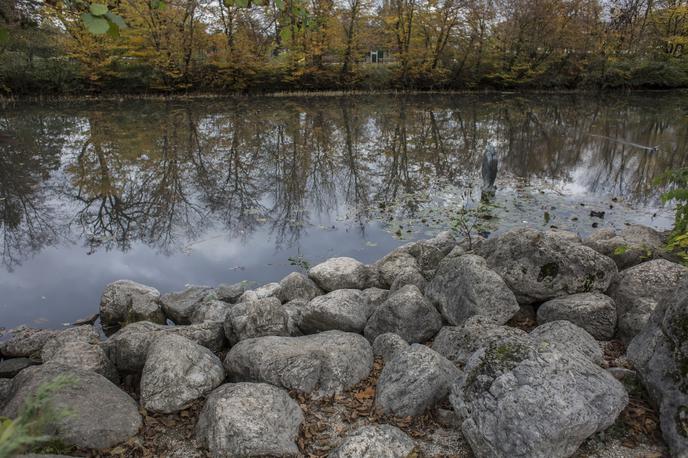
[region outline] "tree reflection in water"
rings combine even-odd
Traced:
[[[575,186],[591,193],[621,196],[643,205],[656,203],[657,193],[652,180],[668,168],[685,165],[688,134],[680,97],[631,95],[623,98],[570,96],[443,96],[405,97],[374,96],[355,98],[268,98],[212,100],[181,102],[132,102],[9,107],[0,116],[0,228],[2,240],[2,264],[10,270],[33,252],[68,240],[84,244],[87,250],[128,250],[139,241],[163,253],[171,253],[202,237],[212,227],[232,238],[245,239],[261,227],[269,227],[277,246],[297,244],[306,227],[319,224],[333,214],[348,221],[362,232],[370,220],[382,217],[378,209],[394,207],[408,217],[418,213],[426,197],[446,185],[468,187],[479,181],[480,161],[488,141],[498,146],[500,169],[499,182],[535,183],[541,180]],[[628,142],[659,147],[656,153],[635,147]]]

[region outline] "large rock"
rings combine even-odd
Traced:
[[[149,321],[164,324],[166,319],[161,307],[160,293],[157,289],[129,280],[118,280],[106,286],[100,300],[100,317],[103,328],[109,330],[113,330],[130,323],[138,321]]]
[[[277,296],[283,304],[296,299],[303,299],[309,301],[314,298],[323,294],[323,291],[319,288],[315,282],[302,273],[294,272],[282,279],[279,283],[280,287],[278,291]]]
[[[532,303],[545,301],[553,298],[582,292],[599,291],[606,291],[617,272],[617,267],[614,261],[590,248],[570,241],[566,238],[528,228],[516,228],[489,239],[481,245],[478,251],[487,261],[488,266],[499,274],[514,293],[520,303]]]
[[[587,246],[604,255],[609,257],[615,261],[619,269],[622,270],[652,259],[660,258],[669,256],[665,248],[666,242],[665,236],[651,228],[638,225],[625,226],[618,235],[613,228],[603,228],[595,231],[582,242]]]
[[[389,296],[390,292],[389,290],[376,287],[372,287],[361,291],[361,293],[371,306],[374,309],[383,303]]]
[[[253,290],[248,290],[243,293],[237,302],[242,302],[255,301],[271,297],[277,297],[280,293],[281,289],[281,285],[277,282],[273,282],[261,286]]]
[[[425,298],[417,287],[412,285],[408,285],[392,293],[387,300],[374,311],[363,331],[365,335],[372,343],[378,335],[390,332],[398,335],[409,343],[424,342],[431,338],[438,332],[442,325],[441,317],[429,301]]]
[[[44,329],[38,329],[21,326],[6,333],[10,336],[7,340],[0,342],[0,354],[6,358],[31,357],[36,357],[40,355],[43,345],[52,337],[56,335],[59,331]]]
[[[11,391],[12,384],[12,380],[5,378],[0,378],[0,409],[9,398]]]
[[[44,363],[50,361],[67,366],[96,372],[106,377],[114,383],[119,383],[119,375],[116,368],[101,346],[99,336],[93,327],[89,325],[85,325],[67,329],[48,340],[42,349],[41,358]]]
[[[63,376],[67,381],[67,385],[60,388],[50,394],[49,405],[54,411],[64,413],[56,415],[48,421],[46,428],[48,433],[53,433],[65,444],[84,448],[95,449],[108,448],[125,441],[137,433],[143,423],[137,406],[133,399],[104,377],[91,371],[86,371],[50,362],[40,366],[36,366],[25,369],[14,378],[9,399],[0,412],[0,416],[14,418],[28,399],[36,393],[39,388],[53,381],[59,376]]]
[[[672,456],[683,457],[688,455],[688,282],[684,282],[671,297],[659,302],[645,328],[633,339],[628,347],[627,356],[639,373],[640,378],[659,413],[661,428],[665,440],[672,452]]]
[[[459,325],[471,316],[478,315],[489,316],[500,324],[507,322],[511,317],[519,311],[519,305],[514,295],[501,277],[487,266],[487,262],[481,257],[470,253],[463,256],[448,258],[441,263],[435,276],[427,288],[426,294],[437,306],[442,315],[450,324]]]
[[[299,327],[306,334],[332,330],[361,333],[365,327],[368,320],[374,308],[358,290],[350,289],[339,289],[322,296],[314,297],[302,311],[302,318]]]
[[[556,298],[541,304],[537,311],[537,321],[541,324],[553,321],[562,320],[569,321],[584,329],[598,340],[608,340],[613,337],[616,329],[617,317],[616,306],[613,299],[601,293],[582,293]]]
[[[425,289],[427,282],[421,271],[419,264],[414,256],[402,249],[397,249],[388,254],[374,264],[378,272],[381,284],[393,290],[397,290],[406,285],[415,285],[421,291]]]
[[[497,342],[479,350],[470,358],[459,381],[453,388],[450,400],[462,423],[461,429],[476,456],[554,458],[571,456],[586,438],[612,425],[629,400],[622,384],[607,372],[576,352],[565,355],[552,348],[541,349],[536,345]]]
[[[407,349],[397,353],[392,360],[385,365],[378,381],[375,401],[375,405],[385,413],[400,416],[412,416],[421,415],[426,409],[430,408],[447,396],[452,385],[459,376],[460,372],[453,363],[424,345],[414,344]]]
[[[224,322],[226,319],[232,307],[229,303],[218,299],[212,299],[206,298],[198,303],[193,312],[190,319],[191,324],[202,323],[206,321],[215,321]]]
[[[223,322],[206,322],[184,326],[164,326],[144,321],[130,324],[120,330],[102,344],[109,358],[121,372],[138,372],[143,369],[151,343],[159,336],[173,334],[185,337],[215,352],[222,351],[225,341],[224,337]]]
[[[225,377],[223,365],[219,358],[206,348],[178,335],[171,334],[158,337],[150,346],[140,382],[141,400],[143,407],[150,411],[162,413],[172,413],[183,409],[189,406],[191,402],[209,393],[223,382]]]
[[[380,425],[372,425],[360,427],[347,436],[341,444],[327,456],[329,458],[409,458],[416,449],[413,439],[398,428],[390,425],[382,424]]]
[[[602,349],[595,339],[587,332],[583,329],[568,321],[561,320],[546,323],[537,327],[530,332],[529,336],[537,342],[554,348],[567,355],[576,352],[586,357],[596,364],[602,364],[603,360],[603,353]]]
[[[207,295],[213,291],[212,288],[205,286],[190,286],[183,291],[164,294],[160,298],[162,309],[166,316],[170,318],[175,324],[179,325],[190,324],[193,313],[196,307]]]
[[[299,456],[299,451],[295,442],[298,436],[300,425],[305,419],[299,406],[285,391],[270,385],[261,383],[237,383],[223,385],[210,394],[200,415],[196,429],[196,435],[202,445],[208,448],[212,457]]]
[[[511,340],[528,339],[528,334],[519,329],[500,325],[487,317],[480,315],[475,315],[467,320],[460,326],[446,326],[441,329],[433,341],[432,348],[441,355],[458,365],[464,365],[475,351],[492,343]]]
[[[643,263],[620,272],[609,290],[609,294],[616,303],[618,319],[618,335],[626,344],[643,329],[652,313],[659,303],[674,291],[676,287],[688,279],[688,268],[663,259],[659,259]]]
[[[224,361],[225,369],[230,380],[239,381],[265,382],[288,389],[293,389],[306,393],[314,393],[318,395],[329,395],[343,390],[357,383],[369,375],[373,362],[373,354],[370,344],[361,335],[336,331],[327,331],[319,334],[297,337],[285,337],[269,336],[241,341],[230,350]]]
[[[385,333],[379,335],[375,338],[372,346],[374,355],[382,357],[382,358],[385,363],[391,360],[401,351],[406,350],[410,345],[398,335],[393,333]]]
[[[327,292],[339,289],[364,289],[368,286],[370,274],[370,269],[360,262],[352,258],[346,257],[339,257],[337,258],[331,258],[311,268],[308,272],[309,277],[321,288]]]
[[[221,284],[216,288],[214,292],[217,299],[231,304],[238,302],[240,297],[246,290],[250,282],[243,281],[238,283],[230,284]]]
[[[265,298],[236,303],[230,310],[224,323],[225,334],[231,344],[246,339],[271,335],[284,336],[290,335],[288,323],[289,319],[289,315],[282,305],[279,299],[275,297],[267,297]]]

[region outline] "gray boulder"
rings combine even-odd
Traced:
[[[191,402],[209,393],[223,382],[225,376],[223,366],[219,358],[206,348],[178,335],[162,335],[151,344],[142,373],[140,385],[141,399],[142,406],[149,411],[161,413],[170,413],[179,411],[189,406]]]
[[[283,304],[296,299],[303,299],[308,301],[325,293],[319,288],[315,282],[302,273],[294,272],[282,279],[279,283],[280,287],[276,296],[277,296]]]
[[[377,386],[375,401],[375,406],[385,413],[400,416],[413,416],[420,415],[425,411],[447,396],[452,385],[459,376],[460,372],[453,363],[424,345],[414,344],[407,349],[397,353],[383,368]]]
[[[406,350],[410,345],[402,338],[396,334],[392,333],[384,333],[379,335],[375,338],[372,346],[374,356],[381,356],[385,363],[393,359],[395,355],[401,351]]]
[[[487,259],[488,266],[499,274],[514,293],[518,301],[525,304],[545,301],[557,297],[583,292],[606,291],[617,272],[617,267],[614,261],[590,248],[570,241],[564,237],[557,236],[528,228],[516,228],[489,239],[482,244],[477,252]]]
[[[12,384],[12,380],[5,378],[0,378],[0,409],[9,398],[11,391]]]
[[[340,445],[327,456],[330,458],[409,458],[416,449],[413,439],[398,428],[390,425],[382,424],[380,425],[372,425],[360,427],[348,435]]]
[[[140,321],[149,321],[164,324],[166,319],[161,307],[160,293],[157,289],[129,280],[119,280],[107,285],[103,292],[100,302],[100,317],[103,328],[109,331],[114,330],[133,322]]]
[[[304,333],[309,334],[330,330],[337,330],[361,333],[374,309],[359,290],[349,289],[338,289],[325,295],[316,297],[309,302],[302,312],[302,319],[299,327]]]
[[[611,426],[628,403],[628,396],[622,384],[607,372],[576,352],[564,354],[552,348],[543,348],[525,343],[503,343],[497,342],[479,350],[471,356],[460,379],[452,389],[450,401],[461,421],[461,429],[476,456],[552,458],[567,457],[573,454],[588,437]]]
[[[673,456],[680,457],[688,455],[688,282],[683,282],[670,297],[658,303],[645,328],[630,343],[627,350],[627,357],[633,364],[654,405],[658,410],[663,437],[670,448]]]
[[[25,358],[16,358],[8,359],[0,361],[0,379],[14,378],[18,373],[22,370],[33,365],[39,364],[37,361],[29,358]]]
[[[224,322],[233,306],[227,302],[217,299],[206,298],[197,304],[190,318],[190,323],[193,324],[201,323],[208,321]]]
[[[183,291],[164,294],[160,298],[163,311],[175,324],[180,325],[190,324],[192,316],[196,306],[210,293],[214,290],[207,286],[190,286]]]
[[[594,292],[592,293],[582,293],[556,298],[541,304],[537,311],[537,321],[541,324],[553,321],[562,320],[569,321],[584,329],[597,340],[608,340],[613,337],[616,329],[617,318],[616,305],[613,299],[601,293]]]
[[[288,318],[288,327],[290,336],[298,336],[303,334],[300,328],[303,317],[303,312],[308,304],[309,301],[302,299],[295,299],[283,305],[284,310],[287,312]]]
[[[390,290],[374,287],[373,287],[362,290],[361,293],[371,306],[374,309],[383,303],[388,297],[390,293]]]
[[[423,295],[418,288],[412,285],[408,285],[392,293],[384,303],[375,309],[364,330],[365,337],[372,342],[378,335],[386,333],[395,333],[409,343],[424,342],[431,338],[438,332],[442,325],[441,317],[434,307]]]
[[[402,248],[393,251],[376,262],[374,266],[378,272],[381,284],[391,289],[392,285],[396,285],[396,289],[409,284],[417,286],[422,291],[425,287],[427,282],[422,273],[419,265],[415,257]]]
[[[604,255],[614,260],[620,271],[652,259],[669,257],[665,248],[666,240],[665,236],[651,228],[638,225],[625,226],[618,234],[613,228],[603,228],[595,231],[582,242],[587,246]]]
[[[110,359],[120,371],[129,372],[138,372],[143,369],[150,345],[158,336],[171,334],[179,335],[188,339],[215,352],[221,351],[225,345],[223,323],[219,322],[207,322],[185,326],[164,326],[144,321],[130,324],[114,334],[103,343],[103,347]]]
[[[299,450],[295,442],[299,433],[299,429],[304,417],[299,405],[283,390],[267,384],[259,383],[238,383],[222,385],[210,394],[201,412],[196,428],[196,435],[202,445],[208,448],[212,457],[299,456]]]
[[[44,344],[52,337],[56,335],[59,331],[44,329],[31,328],[24,326],[20,326],[4,334],[11,336],[6,340],[0,343],[0,354],[6,358],[31,357],[38,357]]]
[[[427,288],[426,294],[437,306],[442,315],[450,324],[459,325],[473,315],[483,315],[488,316],[500,324],[505,323],[520,310],[516,298],[504,281],[496,272],[487,267],[487,262],[481,257],[470,253],[463,256],[448,258],[441,263],[435,276]]]
[[[432,349],[456,364],[463,366],[475,351],[492,343],[513,340],[521,340],[528,339],[528,334],[519,329],[500,325],[487,317],[479,315],[475,315],[467,320],[460,326],[446,326],[441,329],[433,341]]]
[[[217,299],[228,303],[233,304],[239,301],[239,299],[246,289],[250,282],[243,281],[238,283],[230,284],[221,284],[214,290]]]
[[[246,339],[271,335],[286,336],[290,335],[288,323],[289,316],[279,300],[275,297],[266,297],[266,298],[240,302],[232,307],[224,323],[225,334],[231,344]]]
[[[360,335],[338,331],[327,331],[322,333],[298,337],[286,337],[270,336],[244,340],[235,345],[229,352],[224,361],[227,376],[233,381],[266,382],[289,390],[293,389],[306,393],[313,393],[317,396],[330,395],[352,386],[368,376],[373,364],[373,354],[369,342]]]
[[[91,325],[84,325],[64,330],[47,341],[41,352],[41,358],[43,362],[51,361],[62,365],[80,369],[93,371],[106,377],[114,383],[119,383],[119,375],[116,368],[101,346],[99,335]]]
[[[329,259],[309,269],[308,276],[321,288],[327,292],[333,291],[339,289],[364,289],[368,286],[370,274],[370,269],[360,262],[352,258],[346,257],[338,257]]]
[[[585,330],[568,321],[562,320],[550,322],[540,325],[530,332],[529,336],[536,342],[550,346],[567,355],[573,352],[577,352],[586,357],[596,364],[602,364],[603,360],[603,353],[602,349],[595,339]]]
[[[674,291],[676,287],[688,279],[688,268],[663,259],[659,259],[643,263],[620,272],[617,278],[610,288],[608,293],[616,302],[618,321],[618,335],[620,339],[627,343],[643,329],[654,309]]]
[[[281,288],[280,284],[276,282],[272,282],[261,286],[253,290],[246,290],[240,297],[238,301],[239,302],[258,301],[256,300],[264,299],[270,297],[277,297],[280,292]]]
[[[47,422],[46,432],[53,433],[65,444],[84,448],[95,449],[108,448],[125,441],[137,433],[143,422],[133,399],[104,377],[96,373],[49,362],[45,364],[28,368],[19,373],[13,380],[9,398],[0,412],[0,416],[15,418],[25,401],[35,394],[39,388],[61,376],[67,380],[67,384],[50,394],[49,407],[58,412],[67,413],[67,415],[56,415]]]

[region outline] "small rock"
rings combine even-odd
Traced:
[[[232,284],[220,284],[215,290],[215,294],[217,297],[217,299],[231,304],[238,302],[241,295],[245,292],[248,282],[239,282]]]
[[[215,321],[224,322],[228,315],[232,306],[227,302],[217,299],[208,299],[206,298],[197,304],[191,316],[190,321],[191,324],[201,323],[207,321]]]
[[[13,379],[11,396],[0,412],[0,416],[15,418],[27,399],[35,394],[38,388],[60,376],[67,378],[67,385],[51,393],[49,404],[56,412],[69,412],[71,415],[58,415],[48,420],[47,428],[55,433],[56,437],[67,445],[73,445],[80,448],[97,449],[108,448],[126,441],[138,432],[143,422],[133,399],[104,377],[91,371],[85,371],[50,362],[45,364],[28,368],[22,371]]]
[[[409,458],[416,449],[413,439],[398,428],[390,425],[383,424],[381,425],[372,425],[360,427],[349,434],[339,446],[328,455],[329,458]]]
[[[284,310],[287,312],[288,318],[288,327],[290,336],[298,336],[303,334],[300,328],[303,318],[303,312],[308,304],[309,301],[302,299],[295,299],[283,305]]]
[[[140,321],[149,321],[164,324],[166,319],[161,307],[159,290],[128,280],[118,280],[106,286],[100,300],[100,317],[103,328],[109,331],[114,330],[133,322]]]
[[[309,334],[330,330],[337,330],[361,333],[365,327],[373,308],[359,290],[349,289],[338,289],[325,295],[316,297],[309,302],[302,312],[302,319],[299,327],[304,333]]]
[[[420,415],[426,410],[447,396],[452,385],[460,374],[459,370],[448,360],[426,346],[418,344],[413,344],[407,349],[396,354],[394,358],[385,365],[378,381],[375,402],[375,406],[381,409],[385,413],[400,416],[413,416]]]
[[[36,361],[29,358],[23,358],[16,358],[8,359],[0,361],[0,378],[5,379],[12,378],[18,374],[22,370],[38,363]]]
[[[289,317],[287,312],[282,306],[281,302],[275,297],[267,297],[262,299],[240,302],[232,307],[224,323],[225,334],[231,344],[246,339],[271,335],[286,336],[290,335],[288,324]]]
[[[151,412],[170,413],[179,411],[189,406],[191,402],[209,393],[223,382],[225,375],[221,360],[207,349],[181,336],[172,334],[159,336],[150,346],[145,365],[142,372],[140,387],[142,406]]]
[[[374,340],[372,348],[374,356],[381,356],[384,362],[387,362],[394,358],[397,353],[408,348],[409,344],[399,336],[393,333],[384,333],[377,336]]]
[[[596,364],[602,364],[603,360],[603,353],[601,347],[593,337],[583,329],[568,321],[561,320],[546,323],[535,328],[529,335],[534,340],[541,343],[545,343],[558,350],[563,354],[567,355],[573,352],[577,352],[586,357]]]
[[[311,268],[308,273],[309,277],[321,288],[327,292],[333,291],[339,289],[365,289],[369,283],[370,271],[364,264],[352,258],[346,257],[338,257],[329,259]]]
[[[281,287],[279,283],[275,282],[270,283],[266,284],[259,287],[254,290],[257,299],[262,299],[270,297],[278,297],[280,293]]]
[[[244,340],[235,345],[226,356],[224,364],[229,379],[235,381],[266,382],[289,390],[294,389],[304,393],[313,393],[317,396],[324,396],[339,392],[352,386],[368,376],[373,364],[373,354],[369,342],[360,335],[338,331],[327,331],[318,334],[296,337],[286,337],[270,336]]]
[[[29,328],[24,325],[7,332],[12,336],[7,340],[0,342],[0,354],[6,358],[31,357],[38,357],[43,347],[47,340],[56,335],[60,331],[41,329]]]
[[[41,352],[41,358],[44,363],[50,361],[67,366],[80,369],[93,371],[106,377],[114,383],[119,383],[119,375],[116,368],[101,346],[99,336],[92,326],[79,326],[64,330],[47,341]]]
[[[420,267],[415,257],[402,248],[393,251],[376,262],[375,266],[379,273],[380,280],[384,286],[391,287],[398,279],[401,283],[397,282],[397,289],[407,284],[414,284],[420,289],[424,289],[426,281],[421,272]],[[414,282],[421,282],[420,286]]]
[[[397,334],[408,343],[424,342],[433,337],[442,326],[441,316],[432,305],[422,294],[416,286],[408,285],[392,293],[387,300],[374,311],[363,331],[366,338],[372,342],[378,335],[391,332]]]
[[[537,311],[537,321],[541,324],[552,321],[563,320],[569,321],[584,329],[598,340],[608,340],[613,337],[616,329],[617,317],[616,306],[613,299],[601,293],[582,293],[556,298],[541,304]]]
[[[190,320],[196,307],[208,294],[212,292],[212,288],[205,286],[190,286],[183,291],[170,293],[162,295],[160,299],[164,313],[168,317],[177,325],[191,324]]]
[[[361,293],[371,306],[372,306],[373,310],[383,303],[388,297],[390,293],[390,290],[374,287],[370,288],[364,289]]]
[[[618,235],[613,228],[603,228],[595,231],[582,243],[598,252],[613,259],[620,270],[626,269],[652,259],[669,257],[665,249],[666,241],[662,234],[648,227],[637,225],[624,226]]]
[[[182,336],[215,352],[221,351],[224,347],[225,343],[223,323],[219,322],[206,322],[184,326],[164,326],[144,321],[130,324],[120,330],[103,343],[103,347],[110,359],[120,371],[136,373],[143,369],[147,356],[150,344],[159,336],[165,334],[173,334]]]
[[[210,450],[211,457],[300,456],[296,443],[300,426],[304,420],[303,413],[297,403],[282,389],[263,383],[238,383],[222,385],[210,394],[201,412],[196,428],[196,435],[201,443]]]
[[[486,261],[481,257],[470,253],[463,256],[445,259],[440,265],[434,278],[428,286],[426,293],[429,299],[438,305],[438,309],[450,324],[459,325],[473,315],[486,315],[500,324],[504,324],[515,314],[519,311],[519,305],[514,295],[499,275],[488,267]]]
[[[293,272],[282,279],[279,283],[280,287],[277,296],[283,304],[296,299],[302,299],[309,301],[318,296],[322,295],[324,293],[313,280],[302,274],[297,272]]]

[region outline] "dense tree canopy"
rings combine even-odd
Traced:
[[[9,93],[89,91],[137,92],[144,91],[221,91],[358,88],[363,89],[394,88],[443,89],[537,87],[676,87],[688,84],[688,63],[684,52],[688,35],[688,0],[399,0],[221,0],[111,0],[91,5],[80,0],[7,0],[0,7],[0,90]]]

